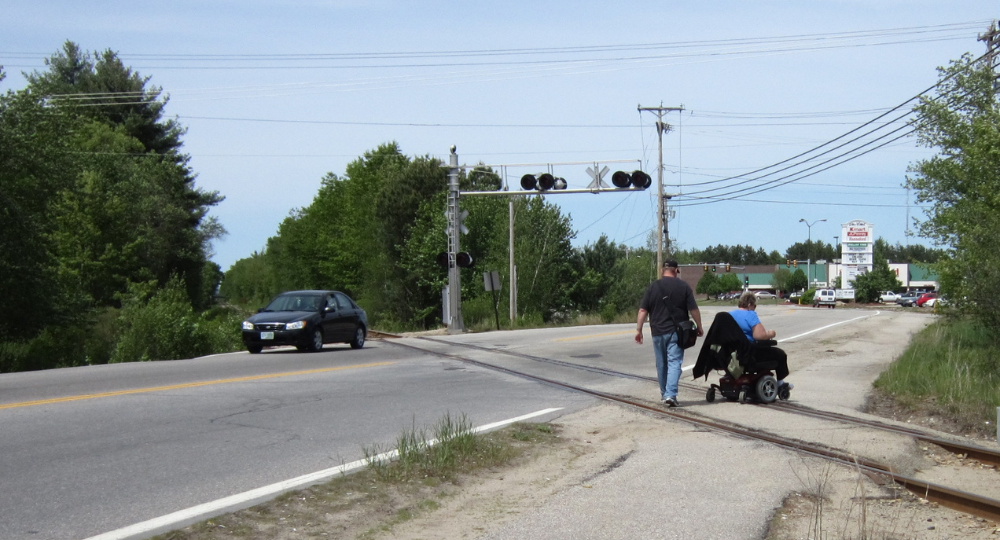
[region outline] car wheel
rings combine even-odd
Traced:
[[[365,331],[364,327],[359,325],[356,329],[354,337],[350,343],[351,348],[356,349],[360,349],[364,346],[365,340]]]
[[[252,346],[247,346],[247,348],[250,354],[258,354],[262,351],[263,347],[261,346],[256,346],[250,345]]]
[[[315,328],[311,334],[311,338],[304,350],[311,352],[317,352],[321,350],[323,346],[323,334],[320,328]]]

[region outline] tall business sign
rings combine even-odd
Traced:
[[[873,267],[873,249],[874,245],[873,224],[860,220],[854,220],[842,225],[841,243],[842,249],[841,259],[842,277],[841,284],[844,289],[853,289],[853,282],[859,275],[871,271]]]

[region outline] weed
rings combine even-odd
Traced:
[[[932,414],[941,416],[958,425],[961,430],[989,434],[994,428],[995,412],[1000,403],[1000,351],[987,330],[971,321],[946,321],[935,322],[916,335],[908,348],[874,383],[875,388],[894,399],[897,406],[913,409],[926,409]]]

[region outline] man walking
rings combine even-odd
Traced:
[[[676,322],[693,319],[697,327],[697,336],[703,336],[700,312],[691,289],[689,285],[677,277],[680,271],[676,260],[668,260],[663,263],[662,277],[648,286],[640,305],[637,318],[637,333],[634,340],[638,344],[643,344],[643,326],[647,316],[649,317],[656,363],[660,394],[664,404],[670,407],[678,406],[677,398],[678,386],[685,351],[677,343]]]

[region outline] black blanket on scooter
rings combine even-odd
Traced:
[[[754,343],[748,339],[730,313],[726,312],[720,312],[716,316],[706,335],[700,352],[693,370],[693,377],[696,379],[703,376],[707,377],[710,372],[716,370],[722,370],[727,372],[735,352],[735,358],[739,365],[744,368],[750,364],[754,363],[758,368],[773,369],[753,362],[755,350],[760,353],[763,348],[771,347],[777,343],[772,340],[764,340]]]

